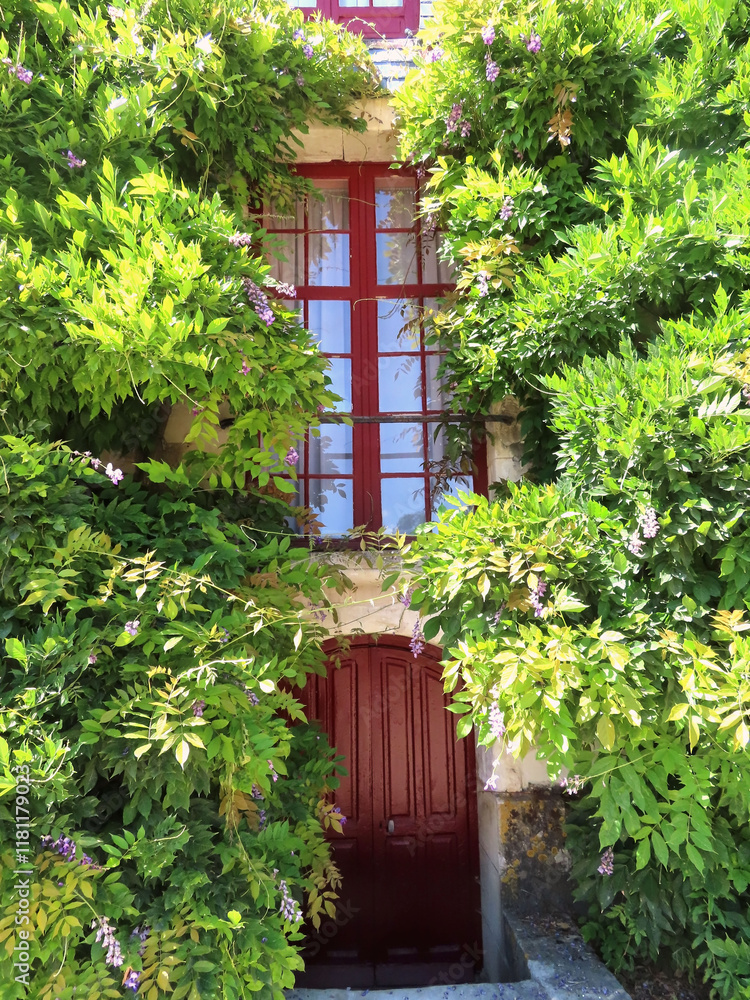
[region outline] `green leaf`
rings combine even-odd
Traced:
[[[601,716],[597,725],[597,736],[603,747],[607,750],[611,750],[614,745],[616,737],[615,727],[610,716]]]
[[[660,833],[654,829],[651,835],[651,840],[654,854],[658,860],[665,868],[668,867],[669,857],[669,849]]]
[[[177,746],[175,750],[175,757],[180,765],[183,769],[188,759],[190,752],[190,745],[186,740],[182,740]]]

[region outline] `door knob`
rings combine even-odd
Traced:
[[[387,823],[387,831],[389,834],[394,832],[395,828],[395,824],[393,819],[389,819]]]

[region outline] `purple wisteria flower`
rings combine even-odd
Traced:
[[[537,34],[532,32],[527,40],[523,35],[521,39],[525,40],[527,50],[531,53],[536,54],[541,50],[542,44],[541,37]]]
[[[253,784],[251,788],[251,794],[254,799],[259,800],[263,800],[264,796],[261,790],[257,784]]]
[[[136,970],[130,969],[122,984],[124,988],[130,989],[135,993],[137,993],[140,985],[140,972]]]
[[[244,233],[235,233],[228,237],[228,242],[234,247],[250,247],[253,242],[253,238],[250,234]]]
[[[302,87],[305,85],[305,78],[301,73],[297,73],[295,80],[297,86]]]
[[[240,374],[245,375],[249,374],[251,370],[249,365],[246,359],[243,359],[240,371]]]
[[[643,541],[637,533],[633,533],[628,540],[625,547],[635,556],[639,556],[642,555],[642,550],[644,545]]]
[[[506,604],[504,601],[500,606],[495,613],[493,617],[493,625],[497,626],[501,618],[503,613],[506,608]]]
[[[123,480],[124,476],[123,472],[119,469],[114,468],[111,463],[108,463],[104,471],[105,473],[114,485],[118,485]]]
[[[480,271],[477,275],[477,289],[479,297],[486,297],[489,293],[489,289],[488,280],[490,276],[488,271]]]
[[[259,829],[263,829],[266,824],[267,820],[267,811],[263,809],[258,811],[259,821]]]
[[[600,874],[610,876],[614,873],[614,856],[612,847],[608,847],[601,856],[600,863],[597,870]]]
[[[282,900],[279,908],[285,920],[292,922],[299,923],[302,919],[302,912],[297,902],[290,894],[285,880],[280,880],[279,887],[282,892]]]
[[[347,817],[341,814],[340,807],[336,806],[332,811],[332,813],[336,814],[339,822],[342,827],[347,823]]]
[[[296,289],[294,285],[282,282],[278,282],[276,289],[282,298],[296,298]]]
[[[463,120],[460,124],[459,130],[460,134],[463,138],[467,138],[471,131],[471,125],[467,120]]]
[[[486,57],[486,78],[488,82],[494,82],[499,75],[500,69],[497,63],[491,59],[489,52]]]
[[[425,61],[428,63],[435,63],[441,61],[445,54],[443,47],[437,46],[428,50],[425,55]]]
[[[88,657],[88,661],[89,665],[94,665],[97,661],[97,655],[93,653],[91,653]]]
[[[512,218],[514,211],[514,201],[512,197],[508,196],[504,199],[499,215],[500,219],[504,221],[508,221]]]
[[[484,791],[496,791],[498,778],[494,773],[487,780],[484,786]]]
[[[750,405],[750,384],[743,384],[741,391],[743,398],[748,405]]]
[[[411,638],[409,643],[409,647],[413,654],[414,658],[417,658],[422,652],[425,646],[425,640],[421,626],[421,619],[417,619],[414,625]]]
[[[123,630],[131,636],[134,637],[138,634],[140,625],[140,620],[133,620],[126,623]]]
[[[505,733],[506,729],[504,721],[504,717],[496,701],[491,707],[488,714],[488,721],[492,735],[494,740],[500,740]]]
[[[639,520],[639,524],[644,538],[649,539],[653,538],[659,533],[660,527],[656,510],[652,507],[648,507],[641,516]]]
[[[463,112],[463,101],[452,104],[452,108],[446,120],[446,131],[449,133],[455,132],[461,119]]]
[[[33,72],[25,68],[20,64],[14,64],[11,59],[5,57],[0,62],[5,65],[10,75],[15,75],[18,80],[25,84],[30,84],[33,79]]]
[[[140,926],[141,925],[135,927],[131,934],[131,938],[139,938],[142,943],[138,950],[138,956],[143,957],[146,947],[145,943],[150,934],[150,930],[146,925]]]
[[[95,938],[96,942],[101,942],[107,953],[105,957],[106,964],[116,967],[123,965],[123,957],[121,951],[120,945],[115,936],[115,928],[105,915],[104,917],[97,917],[91,924],[91,928],[97,928],[97,933]]]
[[[203,700],[199,699],[193,702],[192,707],[192,712],[194,717],[202,717],[207,703]]]
[[[293,33],[293,40],[296,41],[304,40],[305,36],[304,32],[302,28],[297,28]]]
[[[272,325],[275,319],[274,313],[270,308],[267,297],[255,283],[249,278],[245,276],[243,283],[248,300],[255,310],[260,319],[268,326]]]
[[[414,587],[409,587],[405,593],[398,595],[399,602],[403,604],[405,608],[410,608],[411,601],[414,591]]]
[[[565,789],[566,794],[570,795],[577,794],[581,789],[585,783],[586,779],[578,775],[571,775],[573,776],[562,777],[559,783],[562,788]]]
[[[302,51],[305,57],[309,60],[313,59],[314,51],[313,47],[310,43],[306,43],[302,48]]]
[[[278,779],[278,775],[270,758],[267,763],[272,775],[272,779],[275,783]]]
[[[299,458],[299,454],[294,447],[290,447],[284,459],[285,464],[291,467],[295,466]]]
[[[84,167],[86,164],[86,160],[78,158],[69,148],[66,155],[67,161],[67,166],[71,169],[78,169]]]
[[[546,581],[539,580],[537,587],[530,591],[529,599],[535,615],[536,617],[540,617],[543,613],[544,607],[542,601],[543,597],[547,589]]]
[[[481,31],[482,42],[489,46],[495,41],[495,29],[492,23],[488,23]]]

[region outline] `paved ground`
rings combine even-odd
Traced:
[[[515,983],[494,984],[478,983],[465,985],[363,990],[358,989],[306,990],[286,991],[287,1000],[359,1000],[364,997],[368,1000],[630,1000],[629,996],[618,982],[584,944],[577,933],[547,932],[532,921],[508,916],[509,937],[515,938],[515,954],[522,974],[530,977]]]

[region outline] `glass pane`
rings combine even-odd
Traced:
[[[327,535],[340,536],[353,526],[352,481],[325,479],[320,480],[312,479],[309,483],[309,506],[317,513],[319,521],[322,525],[322,534]]]
[[[334,300],[326,301],[315,300],[309,302],[309,311],[308,328],[320,345],[320,349],[325,353],[351,353],[351,309],[349,301],[338,301]]]
[[[444,427],[437,427],[433,424],[427,424],[427,457],[429,463],[442,461],[445,455],[446,431]]]
[[[308,281],[311,286],[348,286],[350,278],[349,263],[349,235],[317,234],[309,235],[309,270]]]
[[[286,310],[294,314],[294,319],[300,326],[304,325],[304,314],[303,310],[304,304],[302,301],[294,299],[281,299],[282,304]]]
[[[417,282],[416,250],[415,237],[413,233],[376,233],[377,264],[377,284],[401,284]]]
[[[326,373],[332,380],[331,391],[344,398],[333,407],[334,412],[351,412],[352,406],[352,397],[351,388],[352,384],[351,373],[351,360],[343,358],[329,358],[329,367]]]
[[[323,196],[322,200],[312,195],[308,199],[308,229],[313,230],[349,230],[349,215],[348,182],[339,180],[320,181],[316,186]]]
[[[422,250],[422,266],[423,272],[422,279],[425,284],[450,283],[454,281],[455,269],[453,264],[440,260],[438,254],[443,242],[443,235],[439,232],[423,233],[421,242]]]
[[[369,0],[339,0],[339,5],[342,7],[365,7],[369,6]]]
[[[273,202],[268,205],[263,216],[263,227],[270,230],[304,229],[304,205],[300,200],[293,205],[281,206]]]
[[[381,472],[409,472],[422,471],[424,464],[423,424],[391,424],[380,426],[380,446]]]
[[[274,236],[270,242],[274,250],[269,254],[270,272],[272,277],[279,281],[287,284],[296,285],[304,283],[304,237],[300,235],[288,235],[286,236]],[[272,253],[276,253],[285,259],[279,260]]]
[[[378,359],[379,376],[379,412],[422,412],[421,375],[421,367],[420,356],[402,355]]]
[[[403,5],[402,0],[373,0],[373,7],[377,8],[380,7],[402,7]]]
[[[426,395],[426,410],[443,410],[447,408],[446,403],[447,394],[445,385],[438,377],[437,372],[443,359],[443,355],[429,355],[425,356],[427,378]]]
[[[292,7],[297,8],[315,8],[317,4],[317,0],[287,0],[288,4]]]
[[[351,475],[353,471],[352,427],[341,424],[327,424],[320,427],[321,433],[319,437],[314,437],[311,432],[309,443],[309,474],[343,475]]]
[[[415,182],[413,178],[393,177],[375,179],[375,188],[376,227],[380,229],[411,229],[414,224],[416,207],[415,202]]]
[[[449,496],[458,498],[458,492],[473,492],[473,477],[469,476],[453,478],[446,481],[442,481],[439,491],[436,496],[436,480],[430,479],[430,486],[432,498],[431,507],[433,516],[441,506],[449,510],[457,508],[451,504],[445,503],[445,497]]]
[[[384,528],[392,531],[397,529],[403,533],[412,533],[417,526],[425,521],[425,479],[416,478],[381,479],[381,490],[382,519]]]
[[[419,350],[420,342],[419,311],[415,300],[382,300],[378,302],[378,351],[382,353],[393,352],[414,351]]]

